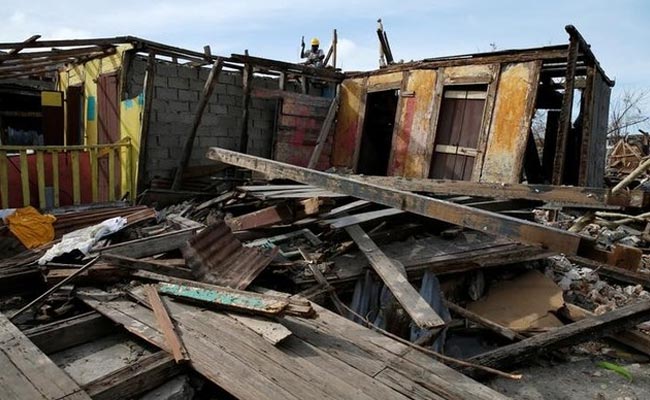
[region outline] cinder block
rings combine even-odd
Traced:
[[[178,65],[176,64],[164,62],[158,62],[156,65],[156,75],[162,76],[165,77],[177,77],[178,75]]]
[[[156,99],[167,100],[177,100],[178,98],[178,93],[177,89],[171,88],[156,87],[155,90],[155,95]]]
[[[239,96],[243,96],[243,89],[241,86],[231,85],[226,85],[227,93],[228,94],[236,95]]]
[[[205,84],[205,79],[200,78],[198,79],[189,79],[190,90],[193,90],[198,92],[202,91],[203,88]]]
[[[224,105],[234,105],[239,103],[238,98],[238,97],[231,95],[223,94],[219,94],[218,97],[218,103]]]
[[[198,99],[198,92],[192,90],[186,89],[179,89],[178,94],[178,99],[181,101],[197,101]]]
[[[170,112],[181,113],[185,113],[190,111],[189,107],[189,103],[185,101],[170,101],[169,104],[169,110]]]
[[[168,87],[172,88],[183,89],[188,89],[190,88],[189,83],[189,79],[187,78],[175,77],[168,77],[167,81]]]
[[[178,70],[177,68],[177,73],[179,77],[193,79],[198,79],[199,73],[198,68],[196,67],[184,66],[179,66]]]
[[[209,110],[211,114],[215,114],[220,115],[229,114],[230,110],[229,106],[224,105],[220,104],[211,104],[213,103],[209,104]]]

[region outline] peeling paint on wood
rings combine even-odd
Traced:
[[[283,311],[289,302],[278,299],[269,300],[255,293],[242,292],[229,290],[225,288],[221,290],[166,283],[161,283],[159,287],[159,292],[176,297],[213,304],[230,309],[235,309],[266,314],[277,314]]]
[[[532,109],[536,95],[537,84],[539,80],[540,66],[539,62],[528,62],[507,65],[502,69],[496,98],[494,111],[489,133],[486,153],[482,170],[481,182],[487,182],[519,183],[523,162],[523,156],[525,149],[532,116]]]
[[[340,87],[341,101],[337,117],[337,121],[331,160],[333,166],[353,168],[354,158],[356,144],[360,129],[360,114],[364,112],[360,108],[364,94],[364,89],[363,85],[364,79],[350,79],[343,82]]]
[[[422,177],[429,164],[427,148],[431,133],[431,123],[433,95],[438,71],[432,70],[416,70],[411,72],[407,86],[407,91],[412,91],[416,94],[414,98],[402,98],[401,101],[415,100],[413,108],[404,107],[402,116],[404,127],[403,131],[404,135],[400,135],[401,144],[405,146],[399,154],[399,158],[395,157],[394,173],[391,175],[399,175],[409,177]],[[413,115],[408,115],[409,111]]]

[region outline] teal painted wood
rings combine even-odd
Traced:
[[[212,304],[233,310],[239,310],[249,312],[267,314],[277,314],[283,311],[289,303],[284,299],[270,298],[256,293],[239,291],[226,288],[220,289],[212,289],[183,285],[168,283],[159,283],[159,289],[160,293],[166,294],[174,297]]]

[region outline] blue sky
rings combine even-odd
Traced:
[[[458,0],[400,1],[386,0],[364,1],[351,0],[303,1],[246,0],[234,1],[132,1],[114,0],[110,2],[62,1],[55,3],[44,0],[17,1],[5,0],[0,11],[2,41],[18,41],[38,32],[45,38],[62,38],[133,35],[200,51],[205,44],[211,44],[213,53],[227,55],[248,49],[252,55],[297,62],[300,37],[320,36],[324,48],[329,45],[332,27],[338,29],[340,41],[339,54],[340,65],[347,70],[373,69],[377,66],[376,18],[383,18],[395,58],[407,60],[490,50],[490,43],[495,43],[499,50],[564,43],[569,39],[563,27],[572,23],[581,31],[609,76],[617,81],[617,92],[624,88],[650,88],[650,2],[640,0],[620,1],[553,1],[533,2],[500,0],[486,1]]]

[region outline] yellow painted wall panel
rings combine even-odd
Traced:
[[[493,64],[486,64],[482,65],[469,65],[463,66],[445,67],[445,76],[448,78],[453,78],[478,77],[482,76],[489,77],[493,76]]]
[[[374,85],[387,84],[395,83],[399,86],[401,83],[403,75],[402,72],[393,72],[379,75],[375,75],[368,77],[367,86],[369,87]]]
[[[431,117],[437,74],[437,70],[414,70],[410,72],[406,90],[414,93],[414,98],[402,97],[400,100],[406,103],[402,108],[400,120],[400,135],[396,136],[397,143],[392,144],[394,149],[401,149],[395,153],[393,162],[394,168],[393,175],[400,175],[408,177],[424,177],[424,172],[429,161],[427,157],[427,147],[431,134]],[[409,99],[414,99],[416,104],[412,107],[408,107]],[[410,127],[405,126],[411,121]],[[410,117],[408,113],[414,113]]]
[[[514,183],[519,182],[532,114],[532,109],[535,99],[540,69],[539,62],[526,62],[506,65],[502,68],[495,103],[481,176],[481,182]]]
[[[144,95],[142,94],[134,98],[122,101],[120,105],[120,131],[121,139],[129,138],[132,145],[132,151],[129,153],[126,148],[123,148],[120,160],[124,161],[130,157],[131,174],[130,176],[126,163],[121,162],[121,178],[122,192],[126,194],[126,191],[131,190],[130,185],[131,179],[137,176],[137,172],[139,156],[140,139],[142,115],[144,108]]]
[[[357,137],[360,133],[359,121],[362,110],[360,110],[362,98],[365,94],[363,85],[364,79],[361,78],[357,79],[348,79],[343,82],[340,87],[340,104],[338,112],[331,159],[332,166],[353,168],[355,148],[357,141]]]

